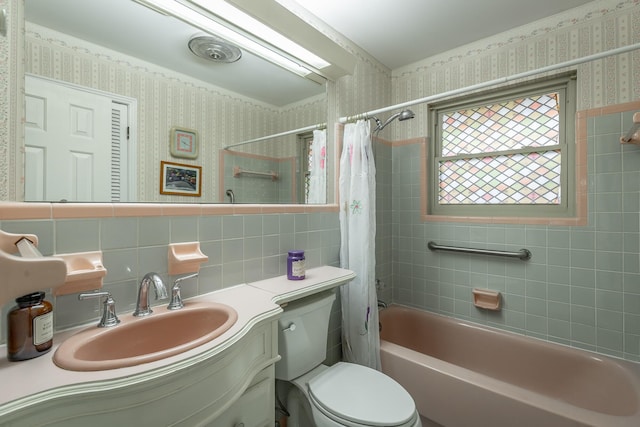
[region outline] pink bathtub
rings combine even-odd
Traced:
[[[538,340],[410,308],[393,305],[380,312],[382,370],[405,387],[413,397],[422,417],[447,427],[481,426],[502,427],[542,427],[571,426],[640,427],[640,368],[637,364]]]

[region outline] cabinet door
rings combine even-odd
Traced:
[[[74,385],[76,392],[63,387],[56,398],[55,391],[29,397],[29,404],[21,403],[18,408],[0,416],[0,426],[98,427],[129,426],[133,420],[139,420],[138,426],[181,426],[188,427],[219,426],[256,427],[273,426],[275,419],[275,373],[274,364],[278,359],[272,335],[276,321],[253,327],[248,334],[223,351],[205,358],[194,364],[175,364],[141,374],[146,378],[119,379],[112,384],[108,381]]]
[[[272,396],[274,392],[272,378],[267,378],[248,388],[242,396],[222,414],[208,426],[212,427],[262,427],[273,426],[275,417]]]

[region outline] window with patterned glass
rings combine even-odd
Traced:
[[[303,134],[298,135],[298,142],[299,152],[297,158],[300,159],[300,165],[297,166],[301,168],[300,176],[301,180],[297,186],[300,190],[301,194],[298,194],[298,200],[304,200],[304,204],[308,203],[309,198],[310,182],[311,172],[313,161],[313,154],[312,150],[313,140],[313,132],[308,132]]]
[[[574,179],[569,170],[573,170],[575,131],[575,75],[539,81],[430,106],[434,136],[430,154],[431,187],[429,205],[431,214],[443,215],[492,216],[572,216]]]

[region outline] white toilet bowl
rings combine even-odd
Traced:
[[[320,363],[326,357],[326,340],[331,305],[336,296],[332,294],[321,294],[288,304],[279,322],[279,351],[282,358],[276,365],[276,379],[290,382],[293,386],[288,394],[286,407],[290,414],[287,427],[421,427],[421,421],[413,400],[407,391],[393,379],[374,369],[356,364],[341,362],[329,367]]]
[[[360,427],[364,426],[407,427],[420,427],[421,423],[413,400],[406,390],[391,378],[373,369],[355,364],[340,362],[319,372],[307,381],[307,389],[313,420],[318,427],[334,427],[339,426]]]

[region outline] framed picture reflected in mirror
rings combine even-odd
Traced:
[[[198,166],[161,161],[160,193],[167,195],[176,195],[201,197],[202,176],[202,168]]]

